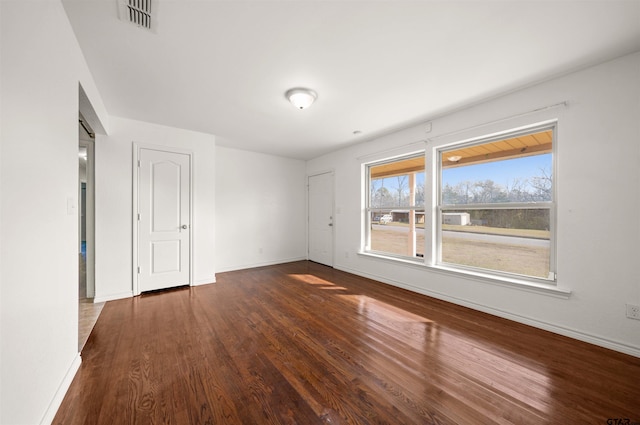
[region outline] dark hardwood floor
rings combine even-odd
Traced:
[[[307,262],[294,263],[219,274],[217,284],[171,290],[107,303],[82,353],[83,362],[55,418],[55,424],[432,424],[581,424],[640,423],[640,359],[632,357]],[[610,422],[623,418],[629,422]]]

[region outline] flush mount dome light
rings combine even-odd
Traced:
[[[298,109],[306,109],[315,101],[317,97],[317,93],[312,90],[304,88],[292,88],[285,93],[285,97]]]
[[[452,162],[456,162],[460,160],[462,157],[458,155],[452,155],[454,156],[449,156],[447,159]]]

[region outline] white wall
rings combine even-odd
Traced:
[[[216,258],[214,254],[215,242],[215,184],[215,137],[211,135],[127,119],[111,117],[109,136],[96,135],[95,156],[96,266],[96,302],[132,296],[132,239],[133,143],[167,146],[191,150],[194,156],[193,174],[194,178],[193,222],[194,248],[193,275],[195,284],[214,283]]]
[[[298,260],[307,259],[306,240],[306,205],[305,162],[297,160],[222,147],[216,147],[216,154],[216,252],[216,271],[220,272]]]
[[[107,128],[104,107],[87,68],[62,6],[58,1],[0,1],[2,50],[1,84],[2,88],[0,178],[1,224],[2,245],[0,253],[1,269],[0,344],[0,424],[29,424],[46,423],[51,420],[79,364],[77,349],[78,301],[78,211],[68,211],[68,202],[77,206],[78,188],[78,136],[79,82],[83,85],[99,117]]]
[[[433,131],[427,134],[421,125],[308,161],[307,174],[331,168],[335,169],[336,183],[336,227],[336,267],[420,292],[625,352],[640,356],[640,321],[625,318],[625,303],[640,304],[640,280],[637,268],[640,237],[640,220],[623,223],[606,219],[615,211],[625,211],[636,217],[640,210],[640,54],[635,54],[531,87],[433,120]],[[454,274],[439,273],[432,269],[407,266],[359,255],[361,219],[361,162],[381,156],[397,147],[399,153],[406,144],[429,139],[428,150],[456,139],[506,129],[548,118],[558,118],[557,169],[558,210],[557,257],[558,285],[572,290],[571,297],[565,299],[484,282]],[[566,100],[569,105],[502,121],[461,133],[455,137],[444,135],[558,103]]]
[[[0,309],[2,306],[2,272],[1,274],[2,266],[2,255],[1,255],[3,247],[2,242],[3,238],[2,229],[2,195],[1,197],[2,189],[2,148],[3,132],[2,128],[3,116],[3,103],[4,95],[2,91],[4,79],[1,78],[3,71],[3,59],[2,48],[3,44],[2,39],[3,34],[0,30]],[[2,345],[3,338],[2,329],[2,315],[0,312],[0,380],[2,376],[2,354],[3,350]],[[0,382],[0,424],[2,421],[2,395],[3,391],[1,381]],[[0,26],[2,22],[2,8],[0,4]]]

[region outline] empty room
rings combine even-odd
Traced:
[[[640,424],[640,16],[640,0],[553,1],[89,0],[1,0],[0,9],[0,424],[608,424]]]

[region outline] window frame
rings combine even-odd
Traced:
[[[424,227],[425,245],[427,240],[429,217],[427,210],[427,201],[426,190],[422,204],[415,204],[411,206],[391,207],[371,207],[371,168],[378,166],[415,158],[423,157],[425,161],[425,165],[423,171],[425,178],[425,190],[427,185],[427,153],[426,149],[422,148],[402,154],[383,158],[363,163],[364,191],[363,202],[363,241],[361,253],[377,257],[414,264],[421,265],[425,264],[427,257],[427,252],[423,252],[423,257],[414,257],[383,251],[373,250],[371,247],[371,232],[373,221],[372,219],[373,213],[378,212],[382,214],[384,210],[402,209],[415,212],[420,211],[424,211]],[[419,229],[415,229],[417,235]],[[418,244],[415,249],[418,250]]]
[[[433,166],[431,174],[433,174],[434,188],[432,209],[433,213],[432,226],[433,241],[432,266],[443,269],[504,280],[528,282],[547,285],[557,285],[557,261],[556,257],[557,229],[556,213],[557,205],[557,120],[545,122],[455,142],[433,148]],[[552,180],[551,201],[531,202],[460,204],[443,204],[442,157],[445,152],[450,151],[454,148],[461,149],[548,130],[552,130],[551,166]],[[442,214],[454,210],[479,210],[482,209],[549,209],[549,230],[550,234],[549,245],[549,276],[545,278],[459,264],[442,262]]]

